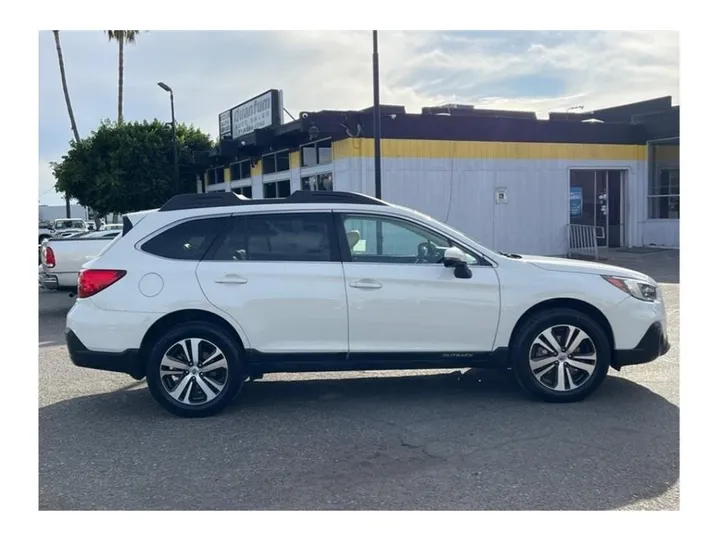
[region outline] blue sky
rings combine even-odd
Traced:
[[[472,103],[479,107],[533,110],[541,114],[580,105],[587,110],[671,94],[679,104],[679,49],[677,32],[612,32],[484,31],[419,32],[380,32],[381,102],[406,106],[409,112],[419,112],[421,107],[449,102]],[[124,113],[126,120],[161,118],[169,121],[169,97],[155,84],[162,80],[175,89],[177,121],[192,123],[216,138],[218,113],[270,88],[283,89],[285,106],[294,116],[304,110],[364,108],[372,105],[371,34],[367,31],[312,32],[308,31],[151,31],[140,35],[136,44],[126,47]],[[101,31],[64,31],[60,32],[71,98],[81,137],[89,134],[103,118],[115,118],[117,106],[117,45],[109,43]],[[53,190],[54,180],[47,164],[66,153],[71,133],[61,86],[53,35],[48,31],[39,34],[39,199],[42,204],[61,204],[61,196]]]

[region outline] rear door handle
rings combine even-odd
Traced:
[[[225,275],[225,276],[215,279],[215,283],[222,284],[245,284],[249,281],[247,279],[241,276],[235,275]]]
[[[378,289],[382,288],[383,284],[375,280],[367,279],[363,279],[355,281],[349,283],[351,287],[363,289]]]

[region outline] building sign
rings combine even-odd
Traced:
[[[220,138],[229,137],[235,139],[259,129],[271,126],[281,125],[283,116],[283,109],[282,90],[270,90],[218,115],[219,117],[219,128]]]
[[[219,134],[221,139],[225,137],[232,137],[231,111],[225,111],[219,115]]]
[[[571,217],[578,217],[582,215],[583,198],[582,191],[582,187],[571,187],[570,190],[569,205],[570,203],[570,213]]]
[[[507,204],[507,188],[505,187],[497,187],[495,191],[496,199],[496,204]]]

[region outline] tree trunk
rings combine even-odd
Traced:
[[[58,30],[53,30],[56,47],[63,90],[72,130],[76,142],[80,143],[80,138],[75,119],[70,99],[67,83],[64,63]],[[70,197],[66,194],[65,199],[66,213],[66,217],[70,219]]]
[[[118,39],[119,54],[118,59],[118,123],[123,123],[123,81],[124,59],[124,35]]]

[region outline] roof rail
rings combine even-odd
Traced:
[[[351,204],[388,205],[386,202],[371,196],[365,194],[353,192],[331,191],[317,191],[299,190],[294,192],[288,197],[281,201],[291,203],[330,203]]]
[[[230,192],[215,192],[200,194],[182,194],[174,196],[165,203],[159,210],[161,212],[205,208],[253,205],[282,204],[306,204],[317,203],[388,205],[385,201],[360,193],[351,192],[321,191],[306,191],[298,190],[286,198],[264,199],[252,199]]]

